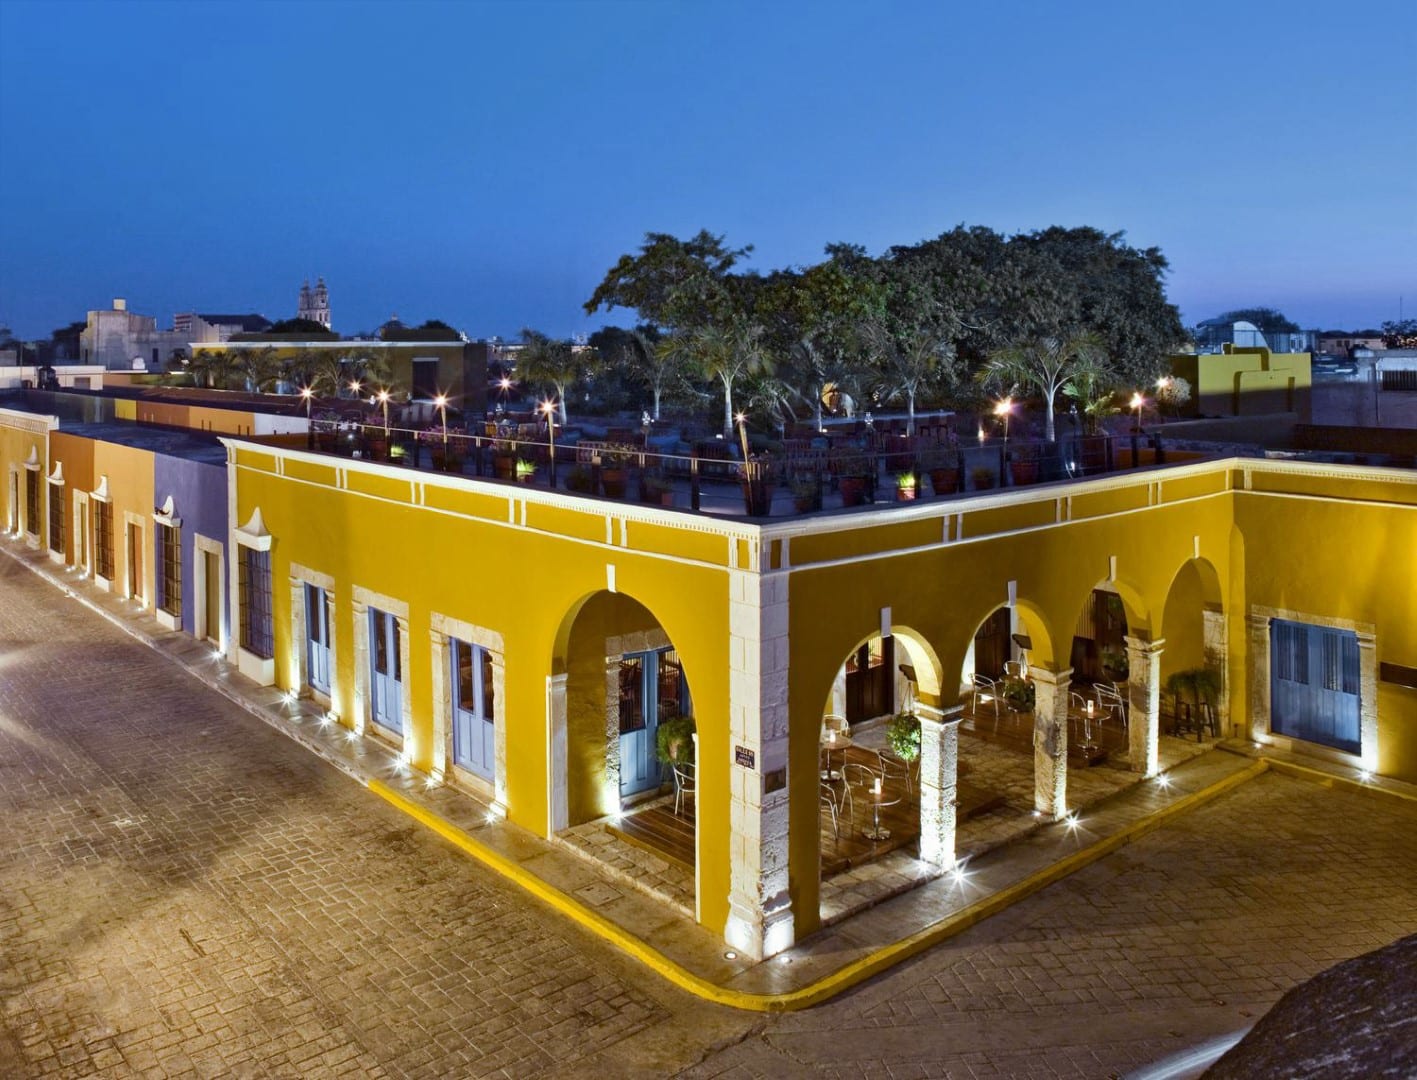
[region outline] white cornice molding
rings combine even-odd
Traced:
[[[181,528],[181,518],[176,516],[173,496],[169,493],[162,507],[154,510],[153,516],[154,522],[174,528]]]
[[[265,526],[260,508],[256,507],[247,523],[233,530],[234,539],[238,545],[244,546],[263,551],[270,551],[272,544],[273,536]]]

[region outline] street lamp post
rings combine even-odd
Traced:
[[[442,394],[438,394],[434,400],[434,404],[439,413],[440,419],[440,425],[442,429],[442,440],[445,447],[448,439],[447,431],[446,410],[448,402],[446,395]]]
[[[549,400],[541,403],[541,410],[545,416],[548,428],[549,450],[549,468],[550,484],[553,489],[557,486],[556,455],[554,437],[556,404]]]
[[[381,406],[382,410],[383,424],[385,431],[386,441],[390,433],[388,415],[388,406],[390,395],[387,389],[381,389],[377,395],[377,399]]]
[[[313,450],[314,446],[314,434],[311,419],[311,405],[313,394],[312,387],[305,386],[300,389],[300,395],[304,401],[305,408],[307,419],[307,448]]]
[[[1132,468],[1139,467],[1140,436],[1142,431],[1141,422],[1142,409],[1146,400],[1140,392],[1135,392],[1132,397],[1129,404],[1134,411],[1135,421],[1132,437]]]
[[[1013,403],[1011,397],[1006,397],[995,404],[993,411],[995,417],[1003,419],[1004,433],[999,455],[999,484],[1001,488],[1007,485],[1008,471],[1007,465],[1008,455],[1007,447],[1009,427]]]

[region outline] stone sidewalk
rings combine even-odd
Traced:
[[[749,1008],[799,1007],[828,997],[1093,861],[1194,803],[1257,774],[1255,764],[1242,753],[1211,751],[1178,765],[1159,779],[1138,783],[1094,804],[1068,822],[1045,825],[877,905],[825,928],[773,960],[756,964],[728,952],[719,936],[694,923],[680,907],[665,904],[650,892],[631,887],[635,873],[614,874],[563,842],[549,842],[498,817],[487,804],[453,787],[429,784],[378,742],[359,738],[326,718],[316,705],[273,688],[254,687],[206,643],[161,628],[149,614],[51,562],[47,555],[6,537],[0,550],[106,618],[183,670],[364,785],[389,790],[393,804],[435,826],[442,835],[680,985],[703,996]],[[907,858],[904,870],[925,876],[926,866]],[[776,995],[794,995],[793,1004],[764,1000]],[[1338,769],[1339,779],[1357,783]]]

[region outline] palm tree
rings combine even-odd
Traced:
[[[194,385],[208,388],[227,389],[237,370],[239,359],[228,349],[207,349],[203,348],[195,351],[188,366],[194,381]]]
[[[1120,411],[1117,401],[1115,372],[1097,356],[1089,356],[1080,361],[1073,369],[1070,380],[1062,389],[1063,394],[1072,399],[1081,409],[1087,434],[1096,434],[1103,419]]]
[[[1074,378],[1090,370],[1090,365],[1103,364],[1104,350],[1099,339],[1092,332],[1073,331],[1021,340],[993,353],[976,375],[982,384],[1008,389],[1016,387],[1036,390],[1045,398],[1045,437],[1051,442],[1056,440],[1055,421],[1055,398]]]
[[[868,347],[878,366],[877,377],[885,400],[904,397],[908,408],[907,435],[915,434],[915,417],[917,398],[930,388],[941,383],[954,384],[958,379],[957,357],[951,342],[920,327],[908,327],[891,333],[881,321],[867,323],[866,334]]]
[[[648,383],[652,394],[652,419],[657,423],[661,416],[661,400],[664,393],[683,378],[682,356],[669,354],[659,348],[640,327],[627,331],[627,337],[622,348],[621,355],[631,369]]]
[[[723,431],[725,438],[732,439],[734,421],[733,388],[736,381],[742,376],[763,371],[770,373],[775,365],[762,345],[762,328],[742,320],[734,320],[725,324],[712,324],[674,335],[661,342],[659,348],[671,357],[682,357],[695,366],[706,379],[718,379],[722,387],[724,398],[724,420]]]
[[[259,349],[241,350],[237,356],[236,366],[244,381],[247,392],[266,393],[273,389],[280,378],[281,366],[276,357],[276,350],[270,346]]]
[[[594,350],[574,347],[571,343],[552,339],[543,333],[530,328],[523,328],[521,334],[525,346],[516,356],[516,367],[523,381],[551,385],[559,401],[560,420],[563,427],[567,424],[566,391],[575,381],[583,376],[585,369],[594,359]]]

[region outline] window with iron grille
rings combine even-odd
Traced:
[[[180,617],[182,597],[181,554],[179,530],[175,527],[158,522],[156,531],[157,553],[159,568],[159,593],[158,602],[160,609],[175,617]]]
[[[39,488],[40,476],[38,470],[28,469],[26,477],[26,516],[25,529],[27,533],[38,536],[40,529],[39,500]]]
[[[114,546],[112,506],[107,502],[100,501],[95,503],[95,541],[94,545],[96,564],[96,573],[104,579],[112,581],[114,576]]]
[[[242,546],[239,564],[239,580],[241,647],[261,659],[271,659],[273,655],[273,628],[270,559],[270,552]]]
[[[49,546],[50,550],[63,556],[65,545],[64,486],[56,484],[51,486],[49,494],[50,499],[49,508]]]

